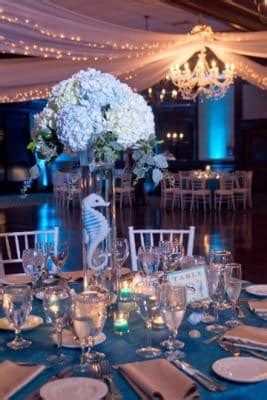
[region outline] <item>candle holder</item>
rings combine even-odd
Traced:
[[[119,299],[120,302],[127,302],[132,301],[133,295],[132,287],[131,286],[132,282],[127,280],[122,280],[120,284]]]
[[[120,311],[115,311],[113,314],[113,323],[114,333],[121,336],[125,334],[129,333],[129,326],[128,322],[129,314],[128,312]]]
[[[155,329],[159,330],[160,329],[164,329],[166,326],[164,319],[161,315],[155,315],[152,320],[152,328]]]

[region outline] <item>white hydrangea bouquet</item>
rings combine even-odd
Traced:
[[[132,91],[130,87],[109,74],[92,69],[79,71],[70,78],[59,83],[52,88],[47,104],[43,111],[36,115],[32,136],[32,141],[28,147],[37,153],[38,157],[51,161],[64,151],[82,152],[90,148],[97,159],[110,161],[114,162],[120,151],[131,149],[134,162],[133,172],[138,178],[144,178],[148,171],[152,170],[152,176],[156,185],[162,179],[164,170],[167,166],[167,161],[163,155],[155,155],[153,149],[155,142],[155,130],[153,112],[142,96]]]

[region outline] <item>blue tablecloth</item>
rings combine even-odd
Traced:
[[[117,336],[113,332],[111,319],[108,319],[104,330],[107,336],[107,340],[97,347],[101,350],[105,352],[112,365],[120,363],[130,362],[136,360],[135,350],[144,342],[145,332],[143,322],[139,319],[137,315],[133,315],[130,325],[130,333],[124,336]],[[229,357],[230,354],[221,349],[216,343],[207,345],[203,343],[203,340],[211,336],[204,329],[205,324],[201,323],[193,327],[200,330],[202,334],[200,339],[192,339],[188,337],[188,331],[194,328],[190,325],[186,317],[180,329],[179,337],[186,342],[184,350],[186,354],[186,359],[194,366],[215,377],[211,369],[212,363],[216,360],[223,357]],[[31,347],[17,352],[7,349],[4,345],[0,354],[0,359],[3,360],[7,359],[17,361],[21,361],[44,362],[48,355],[52,354],[57,350],[51,339],[52,327],[45,324],[44,325],[32,331],[24,332],[25,337],[31,339],[33,343]],[[221,393],[214,393],[206,390],[200,386],[201,399],[208,400],[248,400],[252,399],[263,400],[267,399],[267,380],[256,384],[237,384],[230,382],[223,382],[227,384],[228,391]],[[19,392],[11,398],[14,400],[20,400],[24,399],[48,380],[50,376],[55,375],[55,370],[49,368]],[[139,398],[136,394],[118,372],[113,370],[114,379],[125,400],[136,400]],[[245,323],[256,326],[267,327],[267,323],[255,316],[248,310],[247,305],[241,306],[245,312],[247,317]],[[167,329],[166,330],[153,331],[153,342],[155,345],[168,336]],[[36,300],[33,307],[33,313],[44,317],[40,301]],[[74,362],[78,362],[80,354],[79,350],[66,349],[63,351],[73,356]],[[14,333],[1,331],[0,335],[3,340],[8,341],[12,339]],[[222,382],[221,378],[216,377],[217,380]]]

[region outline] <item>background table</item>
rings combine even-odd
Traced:
[[[267,396],[267,380],[256,384],[237,384],[223,380],[215,376],[211,370],[212,363],[218,359],[224,357],[231,357],[230,353],[226,352],[215,343],[207,345],[202,342],[211,335],[204,330],[205,324],[201,323],[193,327],[187,320],[187,315],[180,329],[179,337],[186,342],[184,350],[186,354],[186,360],[196,367],[216,378],[218,381],[223,382],[227,385],[228,390],[222,393],[216,392],[209,392],[200,386],[200,391],[201,399],[208,400],[214,399],[217,400],[266,400]],[[118,336],[113,333],[112,322],[111,318],[107,320],[104,331],[107,336],[107,340],[96,348],[105,352],[112,365],[135,361],[138,359],[135,354],[135,350],[144,342],[146,334],[144,324],[136,314],[133,314],[130,323],[130,333],[124,336]],[[30,339],[34,342],[30,348],[15,352],[9,349],[3,344],[0,353],[0,360],[29,361],[41,363],[45,361],[50,354],[54,354],[56,348],[51,338],[52,329],[50,325],[45,324],[36,329],[23,333],[25,337]],[[35,390],[45,383],[49,378],[55,374],[55,369],[49,368],[42,373],[38,377],[19,392],[11,398],[14,400],[24,400]],[[113,372],[115,382],[122,394],[124,399],[129,400],[135,400],[140,399],[129,385],[115,369]],[[249,311],[247,305],[241,305],[247,317],[244,321],[248,324],[267,328],[267,322],[262,320]],[[153,343],[156,345],[164,338],[168,336],[168,330],[153,330]],[[63,351],[73,356],[73,362],[79,363],[80,350],[66,349]],[[40,301],[34,300],[33,313],[44,317]],[[201,338],[197,339],[192,339],[188,337],[188,331],[192,329],[199,329],[201,332]],[[8,332],[0,331],[1,340],[8,341],[14,337],[13,332]],[[242,292],[242,297],[250,297]],[[189,308],[187,312],[193,312]]]

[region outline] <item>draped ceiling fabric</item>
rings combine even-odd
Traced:
[[[2,60],[0,66],[0,102],[7,102],[46,97],[51,86],[77,71],[91,67],[114,74],[137,90],[142,90],[158,82],[167,75],[171,64],[176,63],[180,65],[184,63],[204,46],[209,48],[221,61],[234,63],[237,74],[249,82],[267,90],[267,68],[248,58],[267,57],[267,32],[235,33],[215,33],[209,36],[198,34],[167,34],[138,30],[113,24],[76,13],[67,9],[43,0],[23,0],[19,2],[8,0],[0,0],[0,51],[34,57],[28,57]]]

